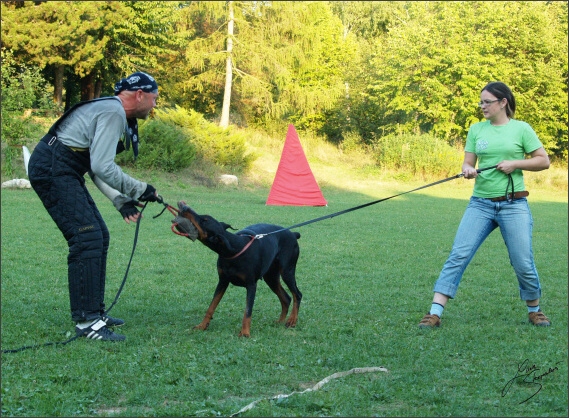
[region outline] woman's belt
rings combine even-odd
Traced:
[[[508,200],[512,200],[521,198],[526,197],[529,195],[529,191],[521,191],[513,193],[514,194],[510,193],[506,196],[506,195],[498,197],[488,199],[493,202],[498,202]]]

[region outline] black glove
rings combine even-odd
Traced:
[[[129,218],[131,215],[135,216],[138,212],[136,206],[140,207],[144,206],[137,201],[127,196],[121,194],[117,196],[113,199],[113,204],[115,207],[121,214],[125,218]]]
[[[119,210],[123,218],[128,218],[131,216],[136,216],[139,212],[137,208],[138,202],[134,200],[127,202],[122,205]]]
[[[147,187],[145,191],[139,198],[140,201],[147,202],[155,202],[158,200],[157,197],[156,189],[152,186],[149,184],[147,184]]]

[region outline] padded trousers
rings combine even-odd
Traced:
[[[68,282],[72,321],[80,322],[99,318],[104,312],[104,302],[107,256],[110,238],[108,229],[85,185],[84,176],[90,168],[89,151],[76,152],[55,140],[46,140],[47,135],[38,144],[31,155],[28,168],[30,183],[66,240],[69,250],[67,261],[68,265]]]

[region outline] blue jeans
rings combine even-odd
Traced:
[[[526,198],[522,198],[511,201],[493,202],[487,199],[472,196],[470,200],[457,231],[451,252],[434,286],[434,291],[445,295],[454,298],[465,270],[480,246],[493,230],[499,227],[508,251],[510,260],[518,280],[521,300],[532,300],[539,299],[541,295],[540,282],[533,258],[532,237],[533,219]]]

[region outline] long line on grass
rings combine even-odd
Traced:
[[[386,368],[382,367],[364,367],[362,368],[354,368],[350,370],[342,372],[338,372],[331,375],[323,379],[316,384],[312,387],[300,392],[299,391],[295,391],[289,394],[281,394],[268,398],[264,398],[253,402],[244,407],[240,410],[234,414],[230,415],[231,417],[236,416],[253,408],[260,402],[264,400],[268,400],[283,399],[295,394],[303,394],[307,392],[319,390],[322,386],[330,381],[330,380],[339,378],[344,377],[351,374],[358,373],[386,372],[390,372]]]

